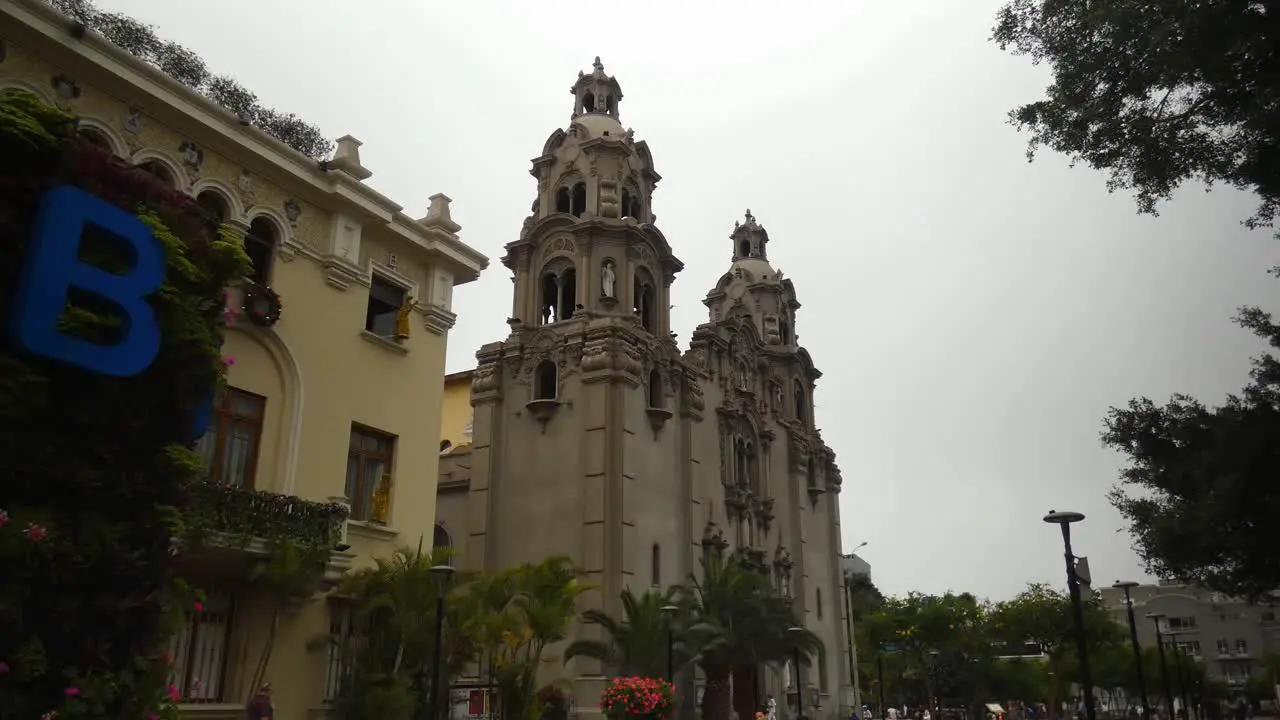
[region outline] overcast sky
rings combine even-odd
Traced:
[[[101,0],[100,5],[158,25],[159,33],[200,53],[213,71],[234,75],[269,105],[304,116],[330,136],[358,136],[373,186],[420,215],[434,192],[449,194],[465,240],[494,260],[484,277],[454,294],[459,321],[450,338],[449,370],[468,369],[480,344],[505,337],[512,285],[499,260],[504,244],[515,239],[537,188],[527,169],[550,133],[570,120],[572,81],[599,55],[624,88],[621,120],[650,145],[662,180],[653,202],[659,225],[686,266],[675,282],[673,324],[683,342],[706,315],[700,300],[728,267],[732,224],[748,207],[771,232],[770,259],[794,281],[802,304],[796,330],[823,373],[816,399],[817,420],[843,471],[844,549],[868,542],[861,552],[885,592],[965,590],[1003,600],[1034,580],[1064,585],[1060,538],[1039,519],[1049,508],[1084,511],[1089,519],[1076,527],[1076,552],[1090,558],[1096,585],[1142,575],[1121,519],[1105,500],[1121,462],[1097,441],[1106,408],[1142,393],[1161,400],[1180,390],[1214,400],[1241,386],[1258,342],[1228,321],[1238,305],[1271,301],[1277,288],[1263,270],[1276,262],[1271,239],[1238,226],[1253,202],[1239,193],[1188,188],[1156,218],[1136,216],[1130,196],[1106,194],[1103,175],[1049,154],[1028,165],[1024,137],[1004,121],[1009,108],[1038,97],[1047,75],[987,41],[999,0],[868,2],[659,0],[643,3],[403,0],[219,0],[216,13],[170,0]]]

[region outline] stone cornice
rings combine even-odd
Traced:
[[[42,0],[11,0],[0,4],[0,23],[11,29],[12,37],[37,55],[86,78],[87,84],[101,87],[127,104],[134,104],[161,123],[178,130],[287,192],[327,210],[351,215],[366,223],[390,227],[395,234],[412,238],[413,244],[429,253],[424,262],[449,265],[459,285],[476,279],[489,260],[454,236],[445,238],[403,216],[403,207],[346,173],[322,171],[320,164],[254,126],[244,126],[230,111],[91,31],[76,39],[71,34],[72,21]]]

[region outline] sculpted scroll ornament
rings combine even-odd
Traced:
[[[497,389],[499,384],[499,379],[496,364],[480,365],[476,370],[472,380],[472,390],[473,394],[479,394],[493,391]]]

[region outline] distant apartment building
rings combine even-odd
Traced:
[[[1277,621],[1278,608],[1274,605],[1255,605],[1201,588],[1171,581],[1163,581],[1158,584],[1137,586],[1131,590],[1140,643],[1144,647],[1156,647],[1155,623],[1147,615],[1161,615],[1160,628],[1168,643],[1175,643],[1189,655],[1205,665],[1208,673],[1233,685],[1243,685],[1250,676],[1261,671],[1263,658],[1269,654],[1280,654],[1280,625]],[[1127,624],[1123,590],[1108,587],[1097,589],[1105,604],[1119,622]]]
[[[871,565],[855,553],[841,555],[840,562],[841,571],[844,576],[859,576],[871,579]]]
[[[366,566],[432,533],[436,499],[441,402],[447,334],[454,322],[453,287],[476,280],[488,260],[461,241],[444,194],[420,199],[414,216],[367,185],[355,138],[342,137],[332,158],[322,162],[275,138],[242,113],[239,117],[201,91],[38,0],[0,2],[0,93],[29,92],[77,117],[80,136],[109,159],[195,200],[208,218],[241,241],[252,262],[252,273],[228,288],[228,308],[247,308],[226,334],[223,354],[235,360],[207,432],[196,447],[207,463],[210,482],[194,491],[196,511],[217,519],[216,535],[234,540],[182,551],[180,573],[206,595],[202,609],[191,611],[172,642],[173,682],[182,695],[182,717],[239,720],[257,679],[272,682],[280,720],[324,719],[341,669],[332,653],[307,649],[316,639],[350,624],[342,603],[324,599],[345,570]],[[252,578],[272,559],[272,540],[326,543],[334,531],[341,535],[301,606],[282,616],[270,653],[265,653],[274,602]]]
[[[860,577],[871,581],[871,565],[855,553],[849,553],[840,555],[840,570],[845,583],[847,593],[851,578]],[[851,606],[846,593],[843,612],[846,630],[846,651],[848,667],[858,668],[858,657],[856,643],[853,639],[855,618],[850,616]],[[855,682],[851,687],[852,697],[848,699],[847,704],[852,707],[858,708],[863,704],[862,693],[859,683]]]

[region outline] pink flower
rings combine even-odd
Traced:
[[[204,611],[204,605],[199,601],[195,601],[192,605],[192,610],[196,613],[200,613]]]
[[[6,662],[0,661],[0,675],[7,674],[10,670],[10,666]]]
[[[181,702],[182,696],[177,686],[172,684],[168,686],[167,693],[168,700],[174,703]]]
[[[73,686],[64,689],[64,694],[68,697],[76,697],[80,695],[80,690]]]
[[[48,535],[47,528],[29,522],[23,531],[23,535],[30,540],[38,542],[46,539]]]
[[[8,522],[9,518],[8,513],[0,509],[0,527],[3,527]]]
[[[148,713],[146,716],[146,720],[160,720],[158,715],[154,713]]]
[[[170,651],[166,650],[163,655],[163,659],[166,664],[172,664],[174,660],[174,654]]]
[[[224,366],[229,367],[233,366],[237,360],[232,356],[224,356],[222,359]]]

